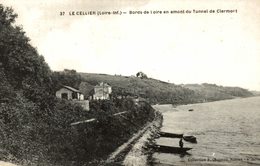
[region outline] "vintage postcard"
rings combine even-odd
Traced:
[[[52,166],[89,165],[123,165],[130,166],[155,165],[260,165],[260,159],[260,23],[260,1],[232,0],[199,0],[195,1],[189,0],[124,0],[102,0],[98,1],[82,0],[0,0],[0,165],[48,165]]]

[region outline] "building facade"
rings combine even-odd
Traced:
[[[106,100],[110,99],[110,95],[112,92],[112,88],[109,84],[102,82],[100,83],[94,87],[94,91],[93,98],[95,100]]]
[[[78,90],[74,88],[68,86],[64,86],[57,91],[56,92],[56,97],[59,98],[69,100],[84,100],[84,95]]]

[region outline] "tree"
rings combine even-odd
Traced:
[[[140,71],[140,73],[139,71],[136,75],[136,77],[138,77],[142,79],[147,79],[148,78],[146,74]]]
[[[42,56],[40,56],[35,48],[29,43],[30,39],[26,36],[24,31],[23,31],[22,27],[14,25],[17,14],[14,13],[12,8],[5,7],[0,4],[0,73],[2,81],[1,86],[1,90],[0,94],[3,96],[1,100],[5,100],[10,99],[10,96],[15,96],[16,93],[22,93],[22,96],[37,104],[38,105],[42,105],[47,97],[51,92],[51,71],[49,67]]]
[[[51,71],[48,66],[45,62],[43,57],[38,54],[37,50],[29,44],[30,39],[26,35],[22,28],[14,25],[15,20],[18,14],[14,14],[12,8],[4,7],[0,4],[0,60],[1,66],[8,82],[17,90],[24,90],[31,86],[37,86],[41,87],[50,85],[50,75]]]
[[[15,97],[15,93],[14,93],[13,89],[7,80],[5,74],[3,73],[3,69],[1,67],[1,63],[0,65],[0,79],[1,77],[0,86],[0,103],[8,102]]]
[[[4,6],[0,4],[0,23],[1,23],[0,25],[3,26],[7,26],[5,25],[10,26],[13,22],[14,24],[16,17],[17,19],[17,14],[13,13],[13,9],[8,7],[5,8]]]
[[[55,91],[59,89],[62,85],[65,85],[73,87],[78,89],[80,84],[82,80],[81,76],[74,70],[64,69],[64,71],[60,72],[54,72],[52,73],[53,91]]]

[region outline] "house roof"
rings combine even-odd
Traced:
[[[84,94],[85,96],[89,96],[92,89],[94,92],[94,86],[87,82],[81,82],[79,88],[80,92]]]
[[[62,86],[65,88],[74,92],[76,92],[80,93],[80,91],[72,87],[68,86]]]
[[[111,86],[107,83],[101,82],[94,87],[101,87],[99,86],[105,87],[109,87]]]
[[[94,89],[93,89],[89,91],[89,95],[94,95],[95,93]]]

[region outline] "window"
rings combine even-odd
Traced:
[[[68,101],[68,93],[62,93],[61,96],[62,99],[67,99]]]

